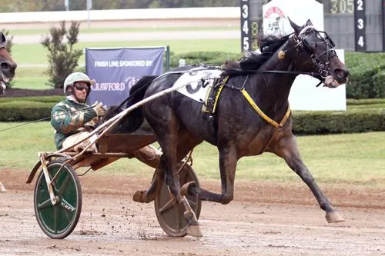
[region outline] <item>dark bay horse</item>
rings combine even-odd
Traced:
[[[299,74],[308,74],[319,79],[325,86],[334,88],[347,82],[349,73],[334,51],[334,43],[325,32],[317,31],[310,20],[303,26],[299,26],[290,20],[294,33],[280,38],[269,36],[260,38],[259,43],[261,54],[252,54],[232,66],[237,68],[226,68],[221,76],[221,92],[216,104],[216,112],[212,115],[202,112],[202,103],[195,101],[181,93],[176,91],[150,101],[134,114],[128,116],[120,125],[119,129],[127,131],[135,130],[142,121],[144,117],[151,126],[163,151],[158,172],[149,189],[144,191],[138,191],[134,196],[134,201],[149,202],[155,198],[164,180],[179,203],[186,208],[185,216],[189,226],[188,233],[194,236],[201,236],[196,219],[189,212],[189,206],[184,196],[186,193],[195,195],[202,200],[212,201],[226,204],[234,199],[234,181],[237,163],[240,157],[258,155],[268,151],[284,159],[288,165],[309,187],[322,209],[326,212],[326,218],[328,222],[344,221],[343,217],[333,208],[330,202],[317,185],[313,177],[301,159],[292,130],[292,119],[288,99],[292,84]],[[192,149],[203,141],[207,141],[218,148],[222,193],[214,193],[197,186],[193,183],[187,184],[180,188],[176,166]],[[129,105],[169,88],[192,67],[184,67],[157,77],[141,79],[132,89],[133,96],[129,101]]]
[[[0,95],[4,94],[4,90],[6,89],[6,83],[7,83],[14,77],[16,68],[17,66],[15,62],[12,59],[10,55],[6,49],[6,38],[4,34],[0,31]]]

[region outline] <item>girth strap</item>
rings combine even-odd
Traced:
[[[266,115],[256,104],[251,97],[244,88],[240,90],[246,99],[258,114],[266,121],[272,125],[279,130],[281,130],[288,119],[290,115],[291,111],[289,105],[285,115],[279,124],[275,121]]]

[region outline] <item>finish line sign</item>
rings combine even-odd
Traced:
[[[90,105],[97,101],[101,102],[109,107],[118,105],[129,96],[129,90],[142,76],[151,75],[159,75],[163,73],[163,61],[164,47],[153,47],[149,48],[116,48],[94,49],[90,48],[86,49],[86,72],[88,76],[96,81],[87,100]]]

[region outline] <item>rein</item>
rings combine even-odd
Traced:
[[[228,71],[233,71],[237,73],[233,74],[227,74],[230,75],[245,75],[259,73],[263,73],[282,74],[293,74],[298,75],[302,74],[303,75],[318,76],[320,75],[320,73],[314,72],[310,72],[292,71],[283,71],[265,70],[251,70],[233,69],[229,69]],[[226,70],[225,72],[226,73]]]

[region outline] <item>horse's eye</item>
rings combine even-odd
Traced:
[[[312,52],[312,51],[314,47],[312,47],[312,44],[310,40],[306,39],[304,39],[303,42],[304,47],[307,51]]]
[[[334,41],[330,38],[328,38],[328,42],[333,49],[335,46],[335,45]]]

